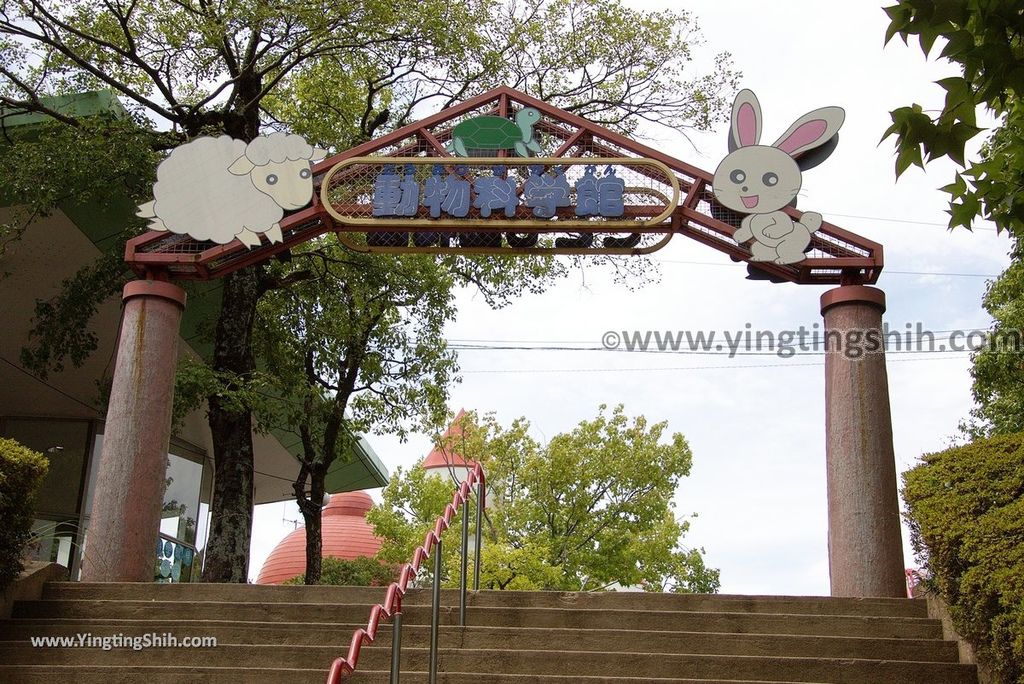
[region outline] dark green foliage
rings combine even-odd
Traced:
[[[80,119],[74,127],[53,120],[29,126],[4,127],[4,117],[0,118],[0,204],[18,207],[11,218],[0,226],[0,255],[9,242],[18,238],[35,218],[48,215],[58,208],[71,211],[85,207],[95,218],[110,221],[95,238],[102,249],[120,247],[114,239],[119,235],[142,227],[141,219],[124,226],[125,215],[133,213],[132,200],[140,200],[149,192],[158,155],[153,148],[163,140],[162,134],[145,130],[145,122],[104,113]]]
[[[931,578],[926,581],[947,603],[957,631],[976,647],[979,658],[991,665],[1004,684],[1024,684],[1024,433],[985,439],[923,457],[923,463],[904,474],[903,495],[908,507],[908,519],[915,551],[925,563]]]
[[[90,322],[102,304],[119,292],[131,275],[126,268],[121,255],[112,251],[103,254],[68,278],[62,281],[60,293],[49,299],[36,301],[32,328],[29,332],[29,344],[21,350],[20,358],[22,365],[44,380],[52,372],[61,373],[68,362],[74,367],[80,367],[97,348],[99,339]],[[124,240],[119,240],[123,250]]]
[[[60,372],[69,364],[78,367],[96,350],[97,336],[89,324],[100,305],[116,294],[131,276],[123,261],[125,241],[142,231],[143,220],[130,218],[135,206],[150,191],[157,154],[153,149],[163,135],[145,130],[139,121],[107,113],[81,119],[75,127],[52,121],[4,130],[0,143],[0,203],[15,206],[8,221],[0,225],[0,256],[10,242],[17,240],[36,218],[61,210],[83,225],[100,250],[100,256],[63,281],[60,292],[51,298],[37,301],[28,345],[21,353],[21,363],[43,379],[50,371]]]
[[[902,174],[911,164],[923,167],[928,161],[947,156],[964,170],[955,174],[954,181],[941,189],[950,196],[950,227],[963,226],[969,228],[976,218],[992,219],[998,227],[1018,234],[1024,226],[1024,194],[1017,192],[1024,180],[1024,107],[1020,104],[1024,88],[1024,18],[1018,0],[901,0],[885,10],[890,19],[885,42],[898,35],[905,41],[916,35],[926,56],[939,38],[945,39],[939,56],[960,67],[962,75],[937,81],[946,94],[943,109],[933,118],[919,103],[891,111],[893,124],[882,137],[896,136],[896,175]],[[1001,118],[982,151],[982,161],[975,163],[965,159],[965,144],[984,129],[977,127],[976,110],[982,105]]]
[[[0,438],[0,590],[4,589],[15,579],[22,569],[21,553],[30,536],[33,518],[34,498],[48,470],[48,461],[40,454],[24,447],[14,440]]]
[[[971,373],[973,378],[972,393],[977,406],[972,410],[972,420],[961,426],[969,438],[1024,432],[1024,365],[1021,361],[1024,350],[1024,262],[1021,258],[1020,247],[1015,241],[1011,263],[997,279],[990,283],[983,300],[983,306],[993,320],[990,333],[991,342],[974,355]]]
[[[355,586],[387,586],[397,578],[397,569],[370,557],[362,556],[349,560],[339,558],[332,556],[327,556],[322,559],[322,570],[319,584],[324,585]],[[305,584],[305,575],[298,575],[286,581],[282,584],[297,585]]]

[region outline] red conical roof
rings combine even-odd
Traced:
[[[464,434],[463,421],[466,414],[464,408],[460,410],[439,441],[445,448],[435,446],[423,461],[422,468],[427,469],[458,467],[472,468],[476,462],[467,459],[454,451],[459,445]]]
[[[373,534],[373,528],[364,518],[373,505],[371,497],[363,491],[334,494],[323,511],[322,522],[322,557],[332,556],[348,560],[363,556],[375,556],[383,542]],[[284,581],[305,573],[305,528],[301,527],[288,534],[271,553],[262,567],[256,582],[258,584],[279,584]]]

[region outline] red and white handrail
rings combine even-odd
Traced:
[[[423,544],[415,549],[411,562],[404,564],[400,572],[398,580],[389,585],[383,603],[374,605],[371,609],[367,627],[358,629],[353,634],[347,656],[333,661],[325,684],[339,684],[341,677],[353,673],[357,666],[362,646],[375,640],[382,619],[393,619],[396,613],[401,612],[401,602],[410,582],[415,576],[424,560],[430,557],[432,551],[439,542],[442,533],[448,529],[460,506],[469,500],[470,492],[474,486],[479,485],[479,494],[481,505],[485,498],[485,475],[481,465],[477,463],[454,493],[451,503],[447,504],[442,515],[438,517],[433,528],[426,533]]]

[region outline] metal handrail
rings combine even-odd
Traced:
[[[357,629],[353,634],[347,656],[333,661],[325,684],[339,684],[342,676],[352,674],[357,666],[362,645],[374,642],[382,618],[392,620],[394,633],[392,645],[391,684],[398,684],[399,679],[401,638],[401,603],[410,582],[419,570],[422,563],[436,549],[434,556],[431,627],[430,682],[436,682],[436,677],[441,568],[441,534],[449,528],[459,506],[463,507],[462,562],[462,575],[460,585],[460,624],[465,626],[468,550],[468,507],[471,489],[477,487],[477,508],[474,590],[479,590],[480,570],[480,547],[482,539],[481,523],[486,491],[485,474],[481,465],[477,463],[455,492],[451,501],[425,536],[423,544],[415,549],[411,562],[404,564],[397,580],[389,585],[383,603],[372,606],[366,629]]]

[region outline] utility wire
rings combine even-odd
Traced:
[[[448,338],[447,342],[451,344],[497,344],[530,345],[588,345],[593,344],[594,340],[558,340],[536,339],[490,339],[468,338]],[[944,339],[936,336],[944,333],[949,334],[966,330],[986,330],[987,323],[969,328],[928,330],[915,337],[914,341],[921,339],[928,331],[937,337],[936,340]],[[900,339],[906,341],[906,332],[901,332]],[[824,328],[819,327],[818,334],[824,336]],[[897,331],[891,328],[890,334],[895,335]],[[751,332],[752,337],[756,338],[756,333]],[[738,332],[730,330],[729,333]],[[693,337],[696,341],[696,333]]]
[[[824,366],[824,362],[800,362],[798,363],[752,364],[739,364],[708,366],[665,367],[643,368],[591,368],[531,369],[527,368],[505,369],[462,370],[462,374],[489,374],[532,373],[597,373],[620,372],[657,372],[695,370],[734,369],[748,369],[794,367]],[[955,360],[962,359],[962,356],[952,356],[942,357],[932,356],[921,358],[914,358],[892,359],[893,362],[914,361],[926,361]]]
[[[450,346],[449,348],[458,351],[539,351],[606,352],[634,354],[639,353],[683,355],[712,357],[719,356],[726,356],[732,358],[742,356],[781,356],[777,351],[730,351],[725,344],[722,350],[703,350],[681,349],[677,350],[641,349],[631,350],[623,348],[609,349],[602,347],[545,347],[501,346]],[[949,349],[927,349],[909,350],[886,349],[885,353],[890,355],[897,354],[901,355],[916,354],[947,353],[969,353],[978,350],[970,349],[957,350]],[[829,352],[823,351],[806,351],[794,350],[790,356],[824,356]]]
[[[96,406],[83,401],[35,375],[26,369],[4,357],[0,357],[0,361],[35,381],[40,383],[68,399],[86,408],[90,411],[96,413],[100,413]]]
[[[742,356],[780,356],[779,351],[785,351],[790,356],[823,356],[830,352],[821,348],[828,340],[797,344],[795,339],[791,343],[755,345],[755,349],[738,350],[737,340],[733,339],[733,344],[708,342],[697,348],[659,348],[655,339],[648,342],[649,348],[627,348],[624,341],[615,349],[602,346],[576,346],[493,344],[468,344],[450,343],[447,348],[457,351],[531,351],[558,352],[607,352],[637,354],[665,354],[699,356],[727,356],[731,358]],[[892,355],[943,353],[968,353],[980,351],[982,347],[974,348],[953,349],[948,337],[943,344],[940,338],[928,341],[928,348],[909,348],[922,345],[924,337],[908,341],[901,337],[898,346],[907,348],[884,348],[885,353]],[[673,346],[682,347],[686,346],[680,341]],[[807,349],[794,347],[812,347]]]
[[[52,384],[40,378],[24,368],[4,357],[0,357],[0,361],[11,367],[35,381],[40,383],[68,399],[96,413],[100,412],[98,408],[64,391]],[[291,479],[253,469],[254,474],[289,482],[294,481]],[[208,454],[204,457],[212,463],[212,456]]]
[[[996,278],[1000,274],[970,273],[960,273],[925,271],[913,271],[893,270],[885,268],[882,273],[886,274],[923,276],[927,275],[938,276],[962,277]],[[687,260],[679,260],[652,258],[652,260],[658,263],[671,264],[678,264],[721,267],[731,267],[737,265],[737,263],[726,263],[705,261]]]
[[[877,221],[902,223],[918,225],[935,226],[948,228],[948,223],[933,222],[896,218],[844,214],[833,212],[828,212],[829,216]],[[969,230],[982,230],[990,232],[998,232],[997,228],[985,226],[975,226]]]

